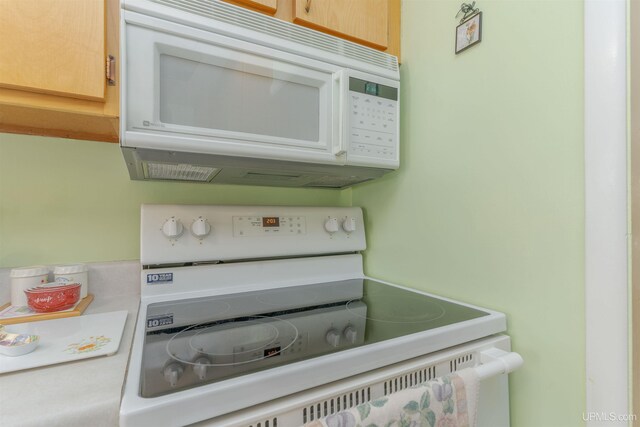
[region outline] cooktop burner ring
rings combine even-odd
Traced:
[[[401,298],[396,297],[377,292],[364,294],[363,299],[355,299],[347,302],[346,305],[347,310],[360,317],[377,322],[401,324],[420,323],[432,322],[442,318],[446,315],[446,309],[436,302],[430,301],[419,301],[415,299]],[[372,313],[373,310],[368,310],[364,316],[360,310],[352,309],[352,304],[363,300],[370,308],[371,304],[366,301],[377,298],[375,297],[384,298],[385,304],[376,305],[377,310]],[[401,308],[402,312],[392,311],[396,308]],[[398,300],[398,302],[389,303],[394,300]]]
[[[167,342],[165,346],[165,351],[171,359],[186,365],[201,365],[209,367],[234,366],[252,363],[283,353],[291,348],[297,341],[300,335],[296,326],[287,320],[272,316],[251,316],[242,320],[242,322],[257,322],[252,324],[248,323],[242,326],[246,330],[258,324],[267,325],[270,331],[274,330],[275,334],[257,342],[256,346],[247,349],[243,347],[237,351],[222,353],[214,353],[204,347],[193,343],[198,338],[204,338],[204,335],[217,325],[202,329],[189,338],[186,347],[190,352],[189,356],[183,356],[185,345],[180,345],[175,349],[171,348],[174,341],[182,335],[192,332],[208,322],[193,325],[173,335]],[[238,330],[237,326],[227,329],[237,335]],[[208,359],[210,363],[204,363],[203,358]],[[287,338],[285,343],[279,342]],[[277,322],[277,326],[272,325]]]
[[[265,342],[260,342],[254,347],[249,346],[248,348],[243,346],[245,349],[237,352],[229,353],[207,352],[201,347],[199,348],[194,345],[194,340],[204,333],[208,332],[207,328],[200,330],[189,339],[189,346],[191,349],[199,354],[210,356],[231,356],[238,354],[250,353],[270,346],[278,340],[280,333],[278,329],[271,324],[266,322],[262,324],[273,334],[267,337],[271,341]],[[264,316],[252,316],[252,320],[265,319],[274,319]]]

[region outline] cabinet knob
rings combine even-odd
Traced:
[[[311,0],[306,0],[305,10],[307,14],[308,13],[310,12]]]

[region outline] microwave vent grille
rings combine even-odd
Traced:
[[[335,54],[359,61],[365,62],[394,72],[398,71],[397,57],[355,43],[332,36],[281,20],[273,18],[232,5],[226,4],[218,0],[151,0],[156,3],[244,28]]]
[[[219,171],[219,169],[203,166],[197,166],[186,164],[176,164],[154,163],[149,162],[145,164],[145,176],[149,179],[200,182],[209,182]]]

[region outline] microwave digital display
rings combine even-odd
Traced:
[[[349,77],[349,89],[350,91],[396,101],[398,100],[398,88],[389,86],[352,77]]]
[[[370,82],[366,82],[365,85],[365,92],[366,94],[371,95],[378,96],[378,84]]]

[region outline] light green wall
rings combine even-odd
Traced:
[[[477,2],[483,13],[482,42],[457,56],[453,54],[455,17],[461,1],[402,0],[402,169],[378,181],[353,188],[353,206],[363,206],[367,220],[369,248],[365,257],[368,274],[506,312],[514,349],[524,355],[525,367],[511,376],[512,425],[518,427],[581,426],[585,400],[584,252],[583,175],[583,2],[560,0],[510,0]]]
[[[320,205],[349,205],[349,191],[298,189],[176,183],[141,182],[130,180],[119,147],[115,144],[7,134],[0,134],[0,268],[26,265],[139,259],[139,211],[141,203],[227,204]]]
[[[367,274],[506,312],[515,350],[524,355],[525,367],[511,376],[512,424],[517,427],[581,426],[585,399],[584,356],[583,227],[583,133],[582,2],[566,0],[483,0],[477,4],[484,11],[483,42],[458,56],[453,55],[455,16],[461,2],[452,0],[403,0],[402,29],[402,169],[378,181],[355,187],[353,191],[277,189],[256,187],[130,182],[118,146],[102,143],[0,134],[0,267],[32,264],[133,259],[138,257],[139,203],[179,203],[347,205],[363,206],[366,212],[369,248],[365,255]]]

